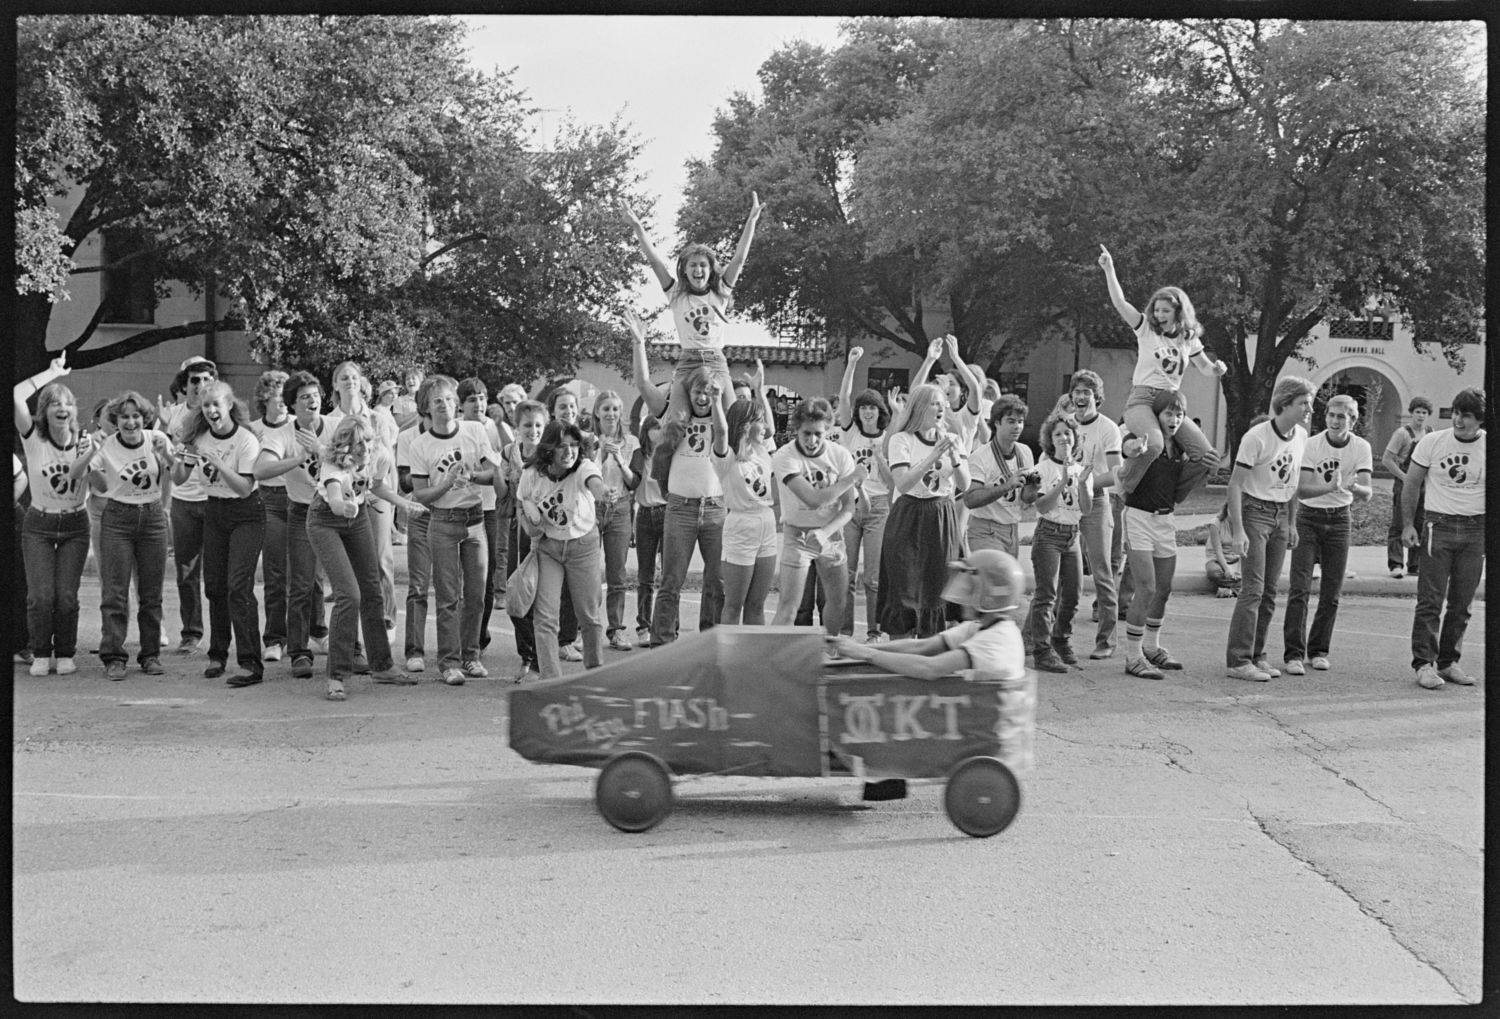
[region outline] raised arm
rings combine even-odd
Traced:
[[[71,369],[66,363],[66,348],[50,364],[48,368],[18,383],[13,388],[14,420],[17,436],[23,436],[29,432],[33,422],[27,401],[44,386],[70,373]]]
[[[967,400],[965,405],[970,412],[977,414],[980,409],[982,379],[976,377],[970,368],[961,358],[956,337],[951,333],[942,338],[954,367],[954,373],[965,386],[967,393]]]
[[[625,216],[636,236],[637,243],[652,270],[656,276],[663,290],[669,289],[674,281],[674,275],[671,268],[655,248],[640,221],[629,204],[625,203],[623,207]]]
[[[726,457],[729,453],[727,438],[727,421],[721,401],[714,401],[712,405],[712,420],[711,424],[712,440],[712,448],[715,455],[719,457]]]
[[[730,288],[734,286],[747,258],[752,243],[757,222],[762,210],[757,194],[752,190],[752,205],[743,227],[733,255],[723,274],[723,280]]]
[[[912,381],[909,391],[913,390],[919,385],[926,383],[931,370],[941,355],[943,348],[943,340],[939,338],[929,342],[927,353],[922,363]]]
[[[836,413],[836,422],[839,428],[848,431],[854,418],[851,400],[852,396],[853,380],[858,362],[864,355],[863,347],[855,346],[849,349],[847,363],[842,377],[838,394],[838,407]]]
[[[1098,263],[1104,271],[1110,298],[1115,309],[1124,322],[1133,330],[1138,329],[1143,319],[1142,314],[1126,300],[1116,274],[1112,257],[1102,243]]]
[[[641,396],[650,415],[660,418],[666,410],[668,403],[668,396],[650,380],[649,362],[646,351],[646,334],[644,322],[629,308],[621,316],[633,336],[632,364],[633,368],[633,382]]]

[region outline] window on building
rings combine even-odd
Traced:
[[[1002,394],[1010,393],[1015,395],[1025,402],[1029,403],[1029,372],[1000,372],[994,376]]]
[[[904,393],[908,388],[909,370],[904,368],[871,367],[868,371],[867,378],[867,386],[885,396],[893,387],[900,387]]]
[[[104,230],[101,248],[101,261],[105,268],[101,274],[101,302],[105,309],[102,321],[109,323],[153,324],[156,305],[154,286],[154,259],[148,256],[129,258],[148,244],[148,238],[140,231],[132,229]]]

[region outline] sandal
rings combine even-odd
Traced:
[[[327,685],[327,699],[331,701],[342,701],[346,700],[346,692],[342,680],[336,679],[329,679]]]
[[[1159,680],[1164,678],[1163,673],[1153,665],[1144,657],[1127,659],[1125,671],[1130,675],[1140,678]]]

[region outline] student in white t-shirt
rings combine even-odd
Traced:
[[[1325,429],[1307,440],[1302,458],[1297,523],[1298,543],[1293,551],[1288,599],[1284,622],[1284,671],[1291,675],[1305,675],[1304,660],[1316,670],[1330,669],[1329,655],[1345,572],[1352,529],[1351,507],[1354,500],[1367,501],[1371,498],[1372,449],[1367,441],[1351,431],[1360,414],[1354,397],[1342,393],[1329,399],[1325,411]],[[1305,623],[1315,564],[1321,564],[1322,574],[1317,607],[1309,633]]]
[[[555,420],[548,424],[525,468],[516,491],[518,519],[531,536],[537,553],[538,574],[533,613],[540,677],[545,680],[561,676],[557,634],[565,576],[583,640],[583,659],[586,670],[602,665],[603,628],[600,618],[599,592],[603,570],[603,553],[596,522],[596,504],[606,492],[597,463],[583,456],[583,433],[575,424]]]
[[[263,663],[255,573],[264,540],[264,509],[253,472],[261,443],[248,426],[248,415],[228,384],[217,380],[204,388],[199,408],[186,421],[182,435],[182,450],[172,476],[173,485],[185,483],[191,475],[201,480],[207,497],[204,512],[203,547],[204,588],[210,616],[209,665],[203,673],[211,679],[225,674],[232,635],[239,670],[225,681],[232,688],[262,683]]]
[[[777,625],[791,625],[800,603],[809,566],[815,565],[819,581],[826,595],[823,623],[829,635],[837,635],[844,616],[843,602],[847,589],[847,554],[844,543],[844,528],[852,516],[855,499],[854,490],[867,476],[848,450],[827,440],[827,433],[833,422],[833,409],[826,399],[816,398],[801,402],[788,419],[793,438],[772,456],[772,469],[780,491],[782,530],[778,607],[773,621]]]
[[[680,417],[688,413],[691,404],[689,377],[695,368],[706,367],[719,385],[719,397],[727,409],[732,393],[732,384],[724,351],[727,314],[732,302],[732,292],[747,258],[762,208],[757,195],[752,191],[752,204],[733,255],[722,271],[713,250],[705,244],[690,244],[678,254],[675,273],[651,242],[644,227],[628,204],[623,209],[641,250],[666,295],[681,349],[672,379],[668,405],[663,414]]]
[[[289,575],[287,567],[287,549],[289,518],[286,482],[283,475],[262,476],[262,472],[255,472],[265,512],[265,533],[262,560],[262,575],[265,604],[265,621],[263,639],[265,662],[280,661],[287,649],[288,635]],[[266,433],[290,423],[289,408],[284,401],[284,387],[289,377],[285,371],[269,370],[259,376],[252,397],[253,417],[249,424],[250,430],[262,443]]]
[[[1117,313],[1136,336],[1137,358],[1125,410],[1125,429],[1148,440],[1144,452],[1121,465],[1116,478],[1122,493],[1128,493],[1166,445],[1152,406],[1157,389],[1180,390],[1188,360],[1205,376],[1222,377],[1228,370],[1223,361],[1208,358],[1201,341],[1201,332],[1191,300],[1179,287],[1160,287],[1151,297],[1143,314],[1125,299],[1109,251],[1102,244],[1098,263],[1104,271],[1110,299]],[[1190,460],[1206,462],[1210,469],[1219,461],[1216,453],[1191,418],[1185,418],[1175,438]]]
[[[1226,650],[1228,677],[1264,683],[1281,674],[1265,658],[1265,641],[1275,604],[1275,592],[1287,549],[1297,546],[1296,516],[1301,467],[1308,436],[1304,424],[1310,413],[1316,387],[1304,378],[1287,375],[1278,379],[1273,390],[1270,419],[1247,430],[1240,442],[1228,488],[1230,546],[1241,555],[1241,587],[1231,619]]]
[[[80,427],[75,396],[67,386],[55,381],[69,373],[65,351],[41,372],[13,387],[14,425],[23,442],[31,501],[23,520],[21,540],[28,595],[28,635],[34,656],[30,669],[31,676],[46,676],[54,666],[60,675],[76,672],[75,656],[79,613],[78,589],[89,548],[89,518],[84,506],[85,480],[95,448]],[[31,413],[27,402],[34,394],[37,399],[36,414]]]
[[[593,411],[596,444],[594,454],[606,495],[596,506],[597,525],[603,549],[606,589],[605,604],[607,645],[613,650],[629,652],[634,646],[626,636],[625,607],[628,586],[626,576],[632,527],[632,494],[640,479],[630,467],[639,440],[625,425],[623,400],[617,392],[605,389],[596,396]]]
[[[136,584],[140,648],[137,660],[144,674],[163,675],[161,660],[162,591],[165,579],[167,526],[163,495],[169,492],[172,461],[170,440],[154,428],[155,408],[138,392],[130,390],[115,397],[106,404],[105,415],[115,430],[101,445],[89,479],[92,487],[106,498],[100,529],[101,636],[100,653],[107,678],[118,681],[126,678],[125,640],[128,622],[129,588],[133,574]]]
[[[765,414],[760,400],[742,398],[732,403],[726,416],[721,404],[714,403],[713,464],[724,490],[726,517],[723,529],[723,569],[725,597],[720,622],[733,625],[764,625],[764,604],[776,575],[778,525],[776,514],[777,491],[766,430]]]
[[[854,370],[865,351],[856,345],[850,349],[848,362],[841,385],[837,407],[837,427],[830,437],[853,454],[856,463],[865,469],[867,477],[856,489],[854,513],[844,532],[845,545],[849,558],[848,573],[849,579],[840,634],[853,635],[855,619],[855,587],[863,563],[863,585],[866,597],[866,641],[880,642],[883,638],[876,615],[879,568],[885,531],[891,504],[891,481],[889,468],[882,454],[885,436],[892,416],[883,397],[876,390],[867,388],[851,401]]]
[[[1486,413],[1485,391],[1468,387],[1454,396],[1450,428],[1424,435],[1413,452],[1403,495],[1403,520],[1413,521],[1418,500],[1425,494],[1425,514],[1421,532],[1410,522],[1403,529],[1404,545],[1419,548],[1418,595],[1412,630],[1412,663],[1419,686],[1434,690],[1446,683],[1468,686],[1477,682],[1458,665],[1472,601],[1483,572],[1485,555]]]
[[[389,466],[388,484],[393,490],[398,486],[394,465],[396,442],[400,429],[391,415],[371,404],[372,385],[362,368],[355,361],[343,361],[334,369],[332,390],[333,408],[326,414],[327,422],[335,427],[345,415],[362,416],[370,428],[382,453],[382,462]],[[391,539],[394,523],[394,507],[377,503],[367,506],[380,566],[383,610],[388,639],[394,636],[394,620],[396,607],[394,554]]]
[[[523,400],[515,409],[515,439],[502,450],[500,471],[514,507],[516,494],[527,462],[532,456],[551,418],[546,406],[537,401]],[[520,668],[513,678],[514,683],[532,682],[539,677],[533,609],[529,609],[523,616],[510,616]],[[532,539],[521,523],[520,513],[517,507],[512,513],[505,570],[508,578],[529,553]]]
[[[1078,662],[1070,641],[1072,624],[1081,586],[1081,555],[1078,535],[1081,518],[1089,511],[1093,500],[1093,472],[1072,455],[1077,441],[1077,426],[1072,419],[1055,412],[1045,420],[1039,433],[1043,456],[1034,471],[1035,483],[1028,482],[1022,489],[1022,503],[1035,505],[1039,516],[1033,535],[1032,556],[1035,588],[1027,620],[1028,646],[1032,648],[1036,669],[1064,674]]]
[[[501,527],[498,506],[498,494],[494,484],[479,486],[487,543],[487,553],[484,603],[480,621],[480,651],[487,648],[491,640],[489,628],[497,595],[497,575],[506,560],[508,539]],[[461,379],[457,389],[460,408],[461,427],[476,428],[483,432],[490,449],[492,463],[499,463],[502,446],[497,425],[485,413],[488,402],[487,385],[478,376]],[[503,599],[504,575],[498,581],[498,595]]]

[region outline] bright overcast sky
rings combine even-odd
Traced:
[[[837,17],[775,17],[567,15],[537,16],[495,15],[462,17],[468,26],[471,60],[484,71],[514,69],[514,82],[543,113],[545,130],[550,134],[566,110],[581,122],[603,124],[620,114],[643,144],[638,164],[649,192],[655,196],[655,243],[664,250],[677,248],[676,215],[686,183],[685,163],[690,157],[707,158],[713,150],[713,116],[736,90],[760,97],[756,71],[767,56],[784,43],[800,39],[832,49],[838,43]],[[643,295],[659,292],[642,280]],[[746,335],[733,341],[758,342]]]

